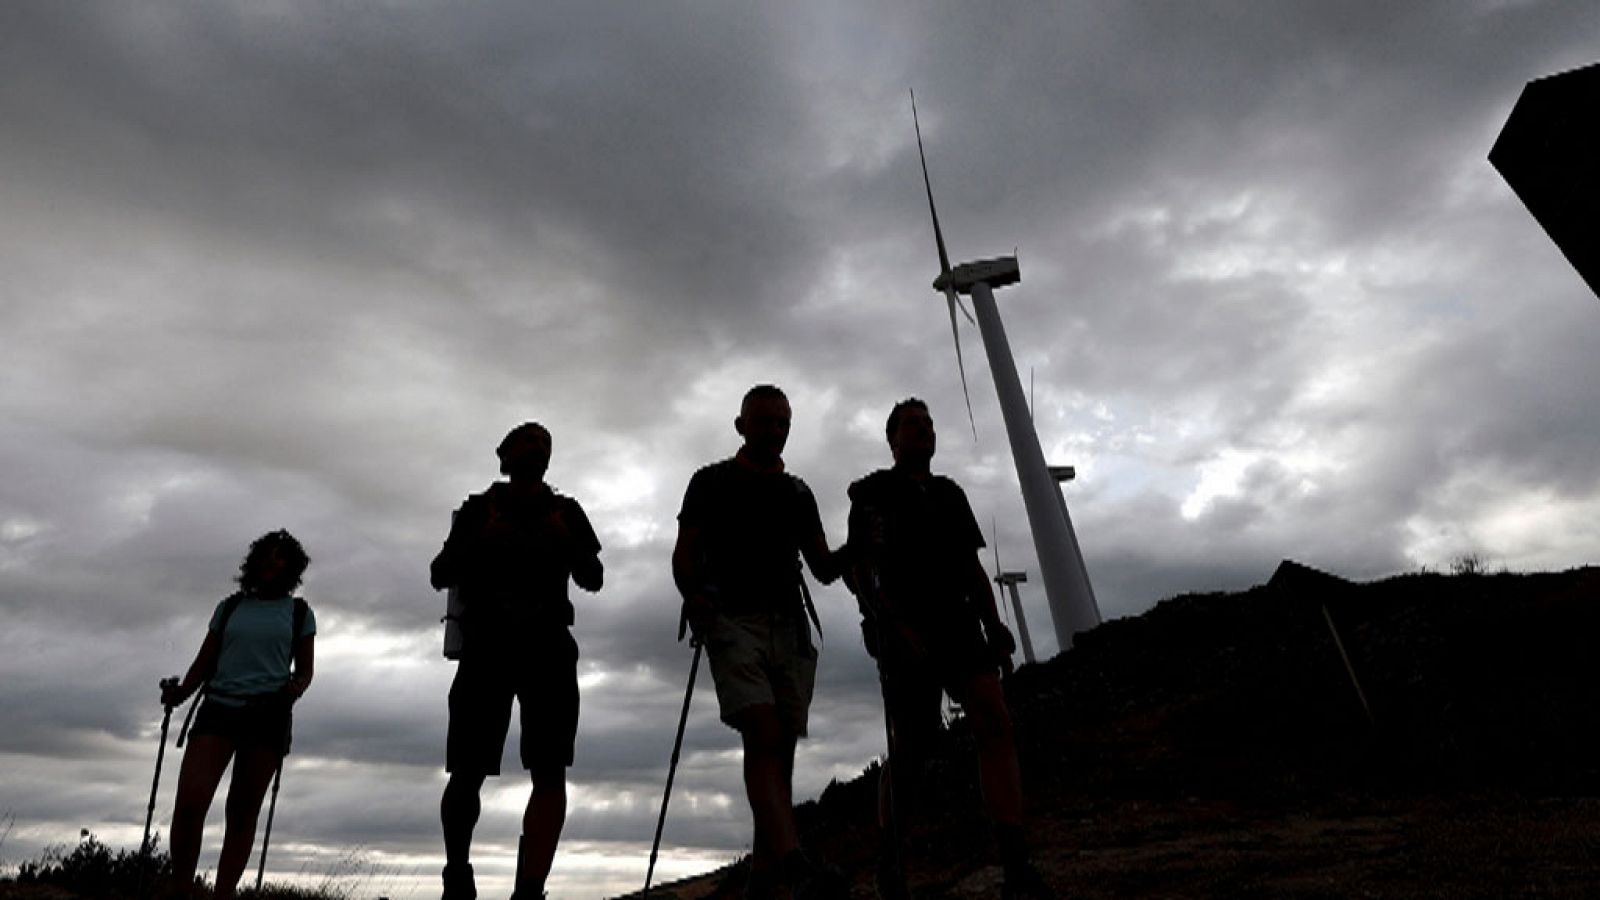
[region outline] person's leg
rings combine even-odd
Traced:
[[[226,806],[226,827],[224,841],[218,865],[214,896],[220,900],[232,898],[251,853],[257,821],[264,796],[282,757],[278,752],[257,747],[239,748],[235,758]]]
[[[754,822],[754,840],[752,869],[765,872],[800,844],[794,821],[791,784],[796,738],[782,723],[774,705],[763,704],[747,708],[738,717],[736,726],[740,732],[744,751],[743,772],[747,796]]]
[[[533,787],[524,812],[514,895],[515,900],[537,900],[542,896],[562,832],[567,806],[565,783],[566,769],[573,763],[580,701],[577,671],[578,648],[569,632],[563,630],[541,635],[543,645],[531,668],[523,670],[516,692],[521,716],[520,752],[522,764],[529,772]]]
[[[185,887],[192,883],[197,866],[204,821],[217,788],[234,752],[233,742],[228,738],[214,734],[190,735],[181,766],[172,821],[169,833],[169,846],[174,883]]]
[[[524,814],[515,889],[520,900],[533,900],[542,894],[551,868],[565,819],[567,804],[564,766],[531,773],[532,789]]]
[[[1033,865],[1023,826],[1023,796],[1013,728],[998,675],[991,672],[977,676],[967,683],[960,699],[971,723],[978,756],[980,785],[986,810],[994,826],[1004,871],[1002,898],[1006,900],[1048,900],[1055,895]]]
[[[477,896],[470,858],[470,846],[481,811],[480,792],[486,777],[499,774],[499,763],[510,722],[513,686],[504,670],[489,651],[480,649],[481,657],[464,656],[460,662],[449,693],[446,766],[449,776],[440,801],[440,818],[447,860],[442,875],[445,897],[455,900]]]
[[[998,674],[988,672],[973,677],[960,692],[958,699],[970,722],[978,758],[980,785],[986,810],[992,821],[998,826],[1020,826],[1023,820],[1023,806],[1020,770],[1017,758],[1013,728]]]
[[[448,866],[465,865],[469,863],[470,846],[474,830],[481,811],[480,790],[487,776],[483,772],[450,772],[441,800],[440,813]]]
[[[881,771],[878,788],[878,814],[880,850],[874,881],[880,900],[902,900],[909,896],[906,878],[911,865],[910,836],[919,793],[924,787],[922,758],[934,744],[941,724],[939,708],[943,692],[937,680],[924,675],[919,669],[906,665],[894,671],[884,686],[885,712],[892,735],[890,754]]]

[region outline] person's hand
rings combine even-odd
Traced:
[[[1017,647],[1016,641],[1010,630],[997,619],[985,623],[984,628],[987,642],[1004,674],[1010,675],[1014,668],[1013,657]]]
[[[700,592],[693,592],[685,598],[682,612],[695,641],[703,641],[708,634],[716,611],[715,605],[708,596]]]
[[[304,693],[308,686],[308,682],[297,675],[291,677],[285,685],[284,692],[293,700],[298,700]]]
[[[160,684],[162,705],[166,707],[175,707],[182,704],[191,693],[183,689],[179,678],[174,676],[161,680]]]

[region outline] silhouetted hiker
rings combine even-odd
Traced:
[[[486,777],[498,774],[514,696],[521,712],[520,757],[532,780],[519,846],[514,900],[542,897],[566,813],[565,770],[572,764],[578,717],[577,646],[570,632],[574,614],[567,587],[569,578],[586,591],[597,592],[604,581],[599,542],[578,501],[551,490],[544,480],[552,452],[552,437],[543,426],[530,422],[513,429],[497,448],[501,472],[509,478],[467,498],[458,512],[442,550],[431,565],[431,582],[436,589],[459,588],[464,603],[462,652],[450,693],[446,768],[450,775],[440,805],[447,860],[442,874],[445,900],[470,900],[477,895],[470,860],[470,841],[480,813],[479,793]]]
[[[793,812],[792,774],[797,739],[805,735],[818,658],[806,617],[816,618],[799,571],[801,554],[819,581],[831,584],[839,566],[829,552],[814,495],[802,480],[785,472],[782,454],[790,429],[791,410],[784,392],[769,384],[749,389],[734,424],[744,443],[734,457],[703,467],[694,474],[685,493],[673,557],[673,576],[683,599],[683,612],[709,658],[722,720],[741,734],[745,785],[754,823],[752,863],[745,896],[765,899],[787,885],[795,898],[844,897],[843,878],[809,859],[800,848]]]
[[[893,778],[896,812],[903,813],[917,799],[917,776],[940,729],[940,692],[947,693],[964,709],[976,744],[984,806],[994,825],[1004,866],[1006,898],[1052,897],[1032,863],[1023,833],[1023,800],[1012,726],[1001,685],[1000,671],[1009,671],[1016,642],[1000,618],[988,578],[977,552],[985,543],[963,490],[952,480],[929,471],[937,440],[927,404],[913,397],[896,405],[887,419],[886,434],[895,466],[876,471],[850,485],[849,547],[853,569],[849,581],[862,599],[867,650],[879,660],[894,742],[892,766],[880,781],[880,821],[888,827],[888,779]],[[906,896],[894,869],[880,865],[879,894],[887,898]]]
[[[216,874],[215,898],[231,898],[251,852],[260,807],[271,778],[290,747],[292,704],[304,693],[313,678],[315,619],[306,602],[292,595],[310,561],[299,542],[285,530],[266,534],[254,541],[240,567],[237,592],[217,605],[200,649],[182,679],[172,679],[162,684],[162,704],[177,707],[204,684],[205,690],[182,760],[169,839],[174,887],[180,894],[192,889],[206,815],[223,774],[232,760],[233,771],[226,804],[226,831]]]

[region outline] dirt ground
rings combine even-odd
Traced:
[[[1554,900],[1600,898],[1600,798],[1531,798],[1502,794],[1402,799],[1338,798],[1299,808],[1267,808],[1191,798],[1175,802],[1135,801],[1064,809],[1033,820],[1040,868],[1063,898],[1170,900],[1248,900],[1252,898],[1428,900]],[[1000,868],[972,861],[973,854],[948,854],[926,844],[911,865],[914,895],[929,900],[973,900],[999,897]],[[739,896],[739,876],[724,872],[666,888],[652,896],[690,900]],[[853,898],[873,898],[870,852],[832,860],[853,875]],[[956,859],[953,865],[939,866],[937,859]]]

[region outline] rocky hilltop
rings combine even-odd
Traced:
[[[1268,583],[1241,593],[1180,596],[1080,635],[1073,650],[1045,663],[1022,667],[1008,681],[1040,865],[1064,898],[1600,897],[1600,661],[1600,568],[1545,574],[1411,574],[1360,585],[1286,561]],[[913,891],[924,898],[998,897],[999,870],[979,808],[970,743],[958,717],[943,737],[937,764],[939,788],[910,838]],[[856,897],[870,897],[878,840],[872,814],[877,772],[873,768],[798,809],[806,844],[851,877]],[[740,897],[743,878],[740,865],[651,892],[681,900]]]

